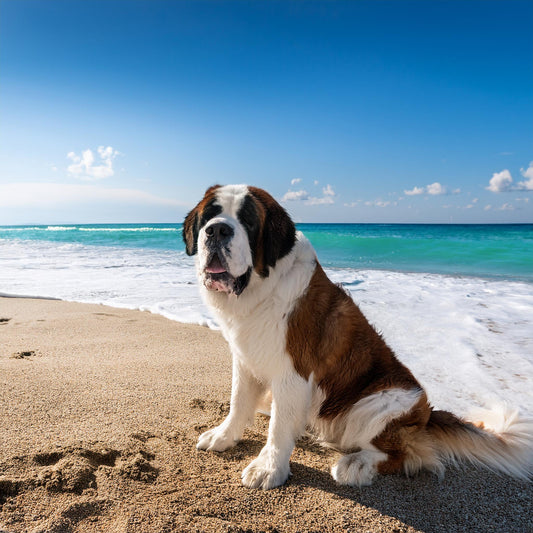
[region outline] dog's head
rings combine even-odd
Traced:
[[[244,185],[215,185],[207,190],[202,200],[186,216],[183,227],[183,237],[188,255],[198,254],[198,271],[201,283],[210,290],[239,295],[247,286],[253,271],[263,278],[268,276],[270,267],[274,267],[277,261],[289,253],[295,242],[295,226],[286,211],[264,190]]]

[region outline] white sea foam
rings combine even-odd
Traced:
[[[42,226],[6,227],[2,227],[1,232],[27,232],[31,231],[50,232],[73,231],[75,230],[83,232],[127,233],[132,232],[170,232],[179,233],[182,229],[174,227],[156,227],[152,226],[140,227],[130,227],[126,226],[116,227],[103,227],[77,226]]]
[[[25,226],[23,227],[2,227],[2,232],[25,232],[30,231],[45,230],[46,228],[36,226],[34,227]]]
[[[80,227],[72,229],[77,229],[84,232],[101,232],[114,233],[118,232],[122,233],[135,232],[173,232],[177,233],[181,231],[181,229],[169,227],[138,227],[130,228],[128,227],[112,228]]]
[[[369,319],[383,334],[389,344],[425,386],[434,405],[464,415],[473,408],[490,406],[494,402],[508,402],[533,416],[533,284],[447,276],[347,269],[327,269],[331,280],[344,284]],[[0,294],[26,295],[102,304],[150,311],[181,322],[195,323],[216,327],[211,315],[198,296],[193,259],[180,252],[134,248],[90,246],[39,241],[0,240]]]

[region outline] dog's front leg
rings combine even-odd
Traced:
[[[290,374],[272,382],[272,412],[267,443],[260,452],[259,456],[246,467],[242,474],[242,480],[244,485],[250,488],[270,489],[283,484],[290,475],[289,460],[297,438],[301,436],[305,429],[311,394],[310,383],[294,372],[290,372]]]
[[[242,438],[243,431],[247,424],[253,420],[255,409],[262,394],[264,394],[265,388],[240,362],[234,355],[233,362],[232,391],[229,416],[220,425],[201,434],[196,447],[200,450],[215,451],[220,452],[232,447]]]

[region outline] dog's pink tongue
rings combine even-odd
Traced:
[[[218,256],[219,255],[215,255],[209,264],[206,268],[206,272],[211,273],[221,273],[226,272],[226,270],[222,265]]]

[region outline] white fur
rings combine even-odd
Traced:
[[[332,476],[338,483],[362,487],[371,484],[377,472],[377,465],[381,462],[387,459],[388,455],[374,448],[373,448],[342,456],[336,465],[331,470]]]
[[[224,213],[236,219],[239,210],[245,198],[249,193],[247,185],[242,184],[238,185],[229,185],[221,187],[216,191],[216,203],[222,207]]]
[[[468,447],[464,450],[459,451],[448,447],[445,443],[441,443],[440,456],[444,462],[456,465],[460,462],[466,460],[475,465],[486,467],[496,472],[503,472],[518,479],[526,481],[533,477],[533,418],[519,416],[518,410],[512,409],[504,404],[493,406],[491,410],[478,410],[475,420],[482,423],[489,436],[476,439],[474,447]]]
[[[325,444],[341,451],[348,452],[358,448],[363,449],[373,449],[371,443],[374,438],[381,434],[389,422],[410,411],[419,400],[422,393],[421,389],[413,389],[409,390],[398,388],[392,388],[375,393],[360,400],[353,405],[347,414],[339,416],[332,421],[318,418],[318,411],[324,398],[319,388],[313,401],[314,410],[313,421],[314,430]]]

